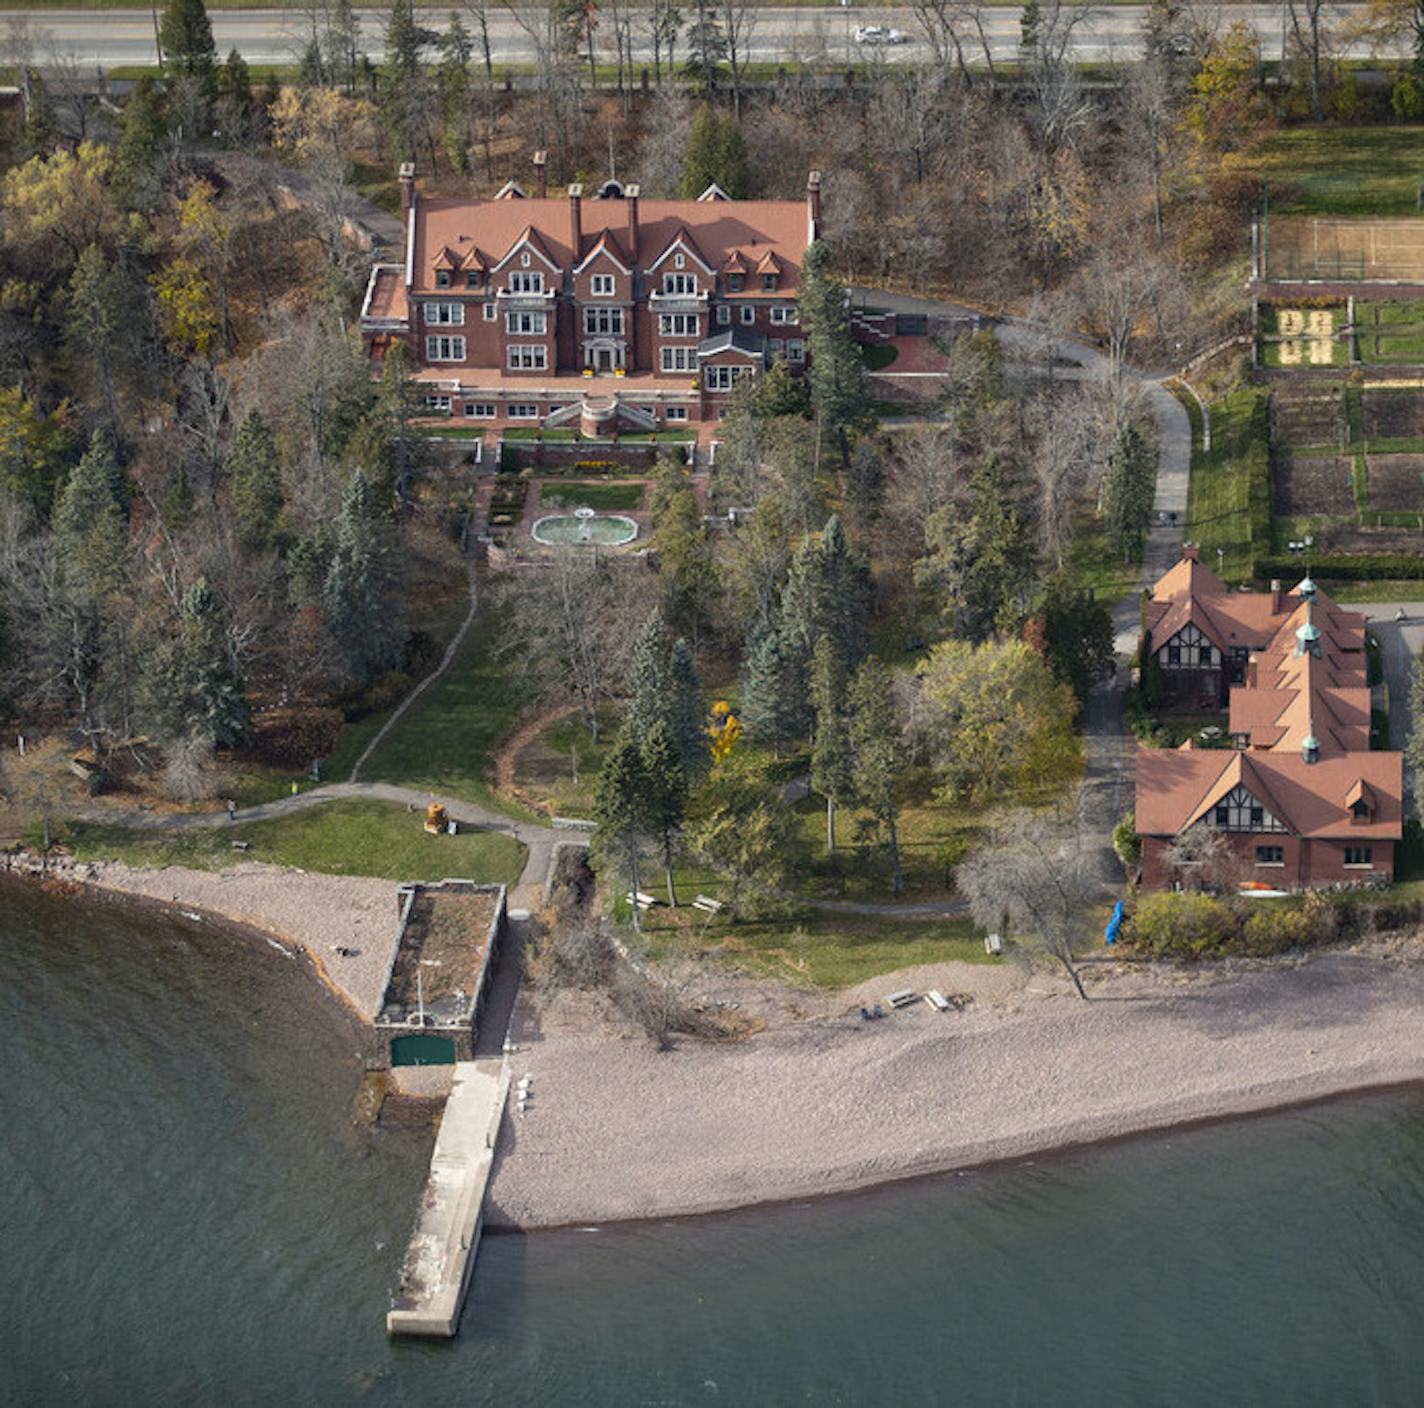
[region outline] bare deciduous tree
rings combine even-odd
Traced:
[[[995,826],[986,845],[956,870],[957,885],[969,900],[974,921],[987,930],[997,930],[1007,921],[1009,935],[1027,951],[1057,961],[1072,982],[1080,998],[1088,999],[1078,969],[1078,949],[1087,929],[1086,908],[1095,896],[1096,887],[1079,833],[1041,814],[1022,809],[1010,812]]]

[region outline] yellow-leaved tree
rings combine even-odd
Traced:
[[[1077,709],[1070,687],[1057,681],[1041,656],[1022,640],[990,641],[977,645],[953,639],[936,646],[919,668],[921,692],[915,720],[940,777],[943,800],[981,805],[1048,798],[1080,771],[1080,745],[1071,725]]]

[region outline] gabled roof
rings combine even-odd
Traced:
[[[721,268],[723,273],[739,273],[744,275],[751,272],[751,268],[741,250],[733,250]]]
[[[685,226],[680,226],[673,238],[659,256],[648,265],[649,270],[655,270],[679,247],[688,255],[696,260],[709,275],[715,272],[713,267],[702,253]]]
[[[727,201],[731,199],[727,192],[714,181],[697,197],[697,202],[722,201]]]
[[[682,237],[691,242],[695,256],[709,272],[721,268],[736,250],[752,250],[757,260],[770,248],[783,266],[776,294],[794,298],[807,245],[805,201],[639,200],[637,208],[637,249],[633,248],[630,199],[583,199],[580,208],[581,248],[573,251],[570,203],[566,197],[506,198],[496,200],[418,199],[409,227],[411,286],[416,293],[434,288],[434,261],[444,247],[458,254],[476,244],[485,251],[509,252],[530,228],[538,233],[544,253],[559,269],[572,270],[606,231],[616,236],[623,264],[647,270]]]
[[[605,255],[626,275],[631,274],[631,266],[615,234],[609,230],[603,230],[584,258],[575,268],[574,273],[580,273],[600,255]]]
[[[781,266],[777,255],[769,247],[762,254],[756,265],[756,272],[760,274],[775,273],[780,273]]]
[[[561,273],[560,266],[551,255],[540,234],[532,225],[526,225],[503,257],[494,266],[495,270],[501,269],[522,248],[527,248],[538,254],[552,272]]]
[[[527,199],[527,194],[519,184],[512,180],[505,183],[492,199],[498,200],[517,199]]]

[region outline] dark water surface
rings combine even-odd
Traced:
[[[429,1133],[354,1130],[349,1115],[360,1072],[351,1034],[292,961],[205,930],[2,888],[0,905],[0,1404],[741,1405],[745,1404],[1424,1405],[1424,1098],[1394,1094],[1113,1147],[1006,1171],[953,1177],[808,1205],[694,1221],[485,1239],[461,1337],[453,1344],[389,1344],[381,1324],[429,1159]]]

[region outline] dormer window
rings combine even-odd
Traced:
[[[762,276],[761,286],[764,291],[775,291],[777,284],[777,278],[775,274],[767,273]]]
[[[480,273],[474,269],[466,272],[466,287],[472,289],[477,289],[480,285]]]
[[[442,289],[451,287],[451,278],[450,271],[445,269],[436,270],[436,287]]]
[[[727,277],[727,286],[729,292],[742,292],[744,283],[742,274],[729,274]]]
[[[1352,816],[1355,820],[1368,820],[1370,811],[1369,803],[1362,799],[1354,801],[1350,809]]]

